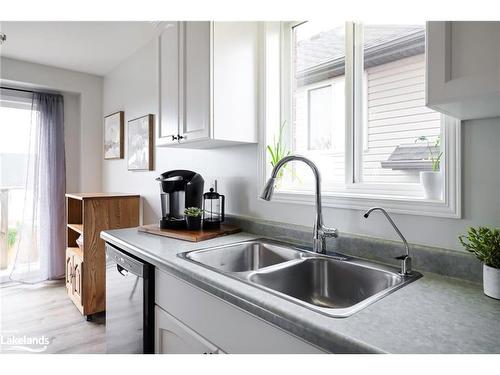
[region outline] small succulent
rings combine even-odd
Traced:
[[[203,210],[197,207],[189,207],[184,210],[184,214],[189,217],[198,217],[202,215]]]
[[[463,235],[459,236],[459,240],[466,250],[472,253],[482,262],[488,266],[495,268],[500,269],[500,229],[491,229],[487,227],[482,227],[474,228],[472,227],[468,229],[467,235]]]

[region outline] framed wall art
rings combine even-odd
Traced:
[[[153,115],[151,114],[128,121],[127,135],[128,170],[134,171],[137,170],[153,170]]]
[[[104,159],[124,159],[124,111],[120,111],[107,116],[104,119]]]

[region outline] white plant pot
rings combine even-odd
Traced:
[[[483,264],[483,283],[484,293],[488,296],[496,299],[500,299],[500,269],[494,268]]]
[[[440,171],[420,171],[420,180],[422,185],[424,189],[424,196],[426,199],[437,200],[442,200],[442,192],[443,188],[442,179],[442,175]]]

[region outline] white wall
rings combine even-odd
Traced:
[[[103,190],[110,192],[136,192],[143,196],[144,223],[153,223],[160,217],[159,188],[154,178],[164,171],[180,168],[190,169],[199,172],[205,178],[207,190],[214,178],[219,179],[219,191],[227,196],[227,211],[234,214],[309,226],[313,223],[314,211],[312,206],[286,204],[258,201],[258,152],[256,144],[210,150],[198,150],[159,148],[155,150],[155,170],[151,172],[127,172],[126,160],[103,161]],[[463,127],[463,220],[404,215],[393,215],[410,242],[455,249],[460,249],[457,236],[465,231],[468,226],[481,224],[500,227],[500,140],[500,118],[466,122]],[[157,58],[157,41],[153,41],[104,77],[104,113],[108,114],[120,110],[125,110],[125,121],[150,113],[158,115]],[[396,239],[392,229],[382,217],[372,215],[368,221],[363,219],[361,211],[353,210],[324,208],[326,225],[336,226],[341,232],[362,234],[392,239]]]
[[[21,61],[2,57],[0,61],[0,77],[3,84],[21,87],[27,86],[34,88],[61,92],[64,97],[67,189],[68,192],[83,191],[87,192],[100,191],[102,184],[101,180],[102,136],[102,77],[38,64]]]
[[[77,192],[82,190],[81,177],[81,166],[82,160],[80,143],[81,145],[81,123],[80,118],[81,114],[80,107],[80,95],[76,94],[68,93],[63,92],[64,102],[65,141],[66,175],[66,192]]]
[[[159,187],[155,179],[159,174],[172,169],[189,169],[201,173],[205,180],[205,187],[208,188],[213,179],[218,178],[222,183],[220,190],[227,194],[229,199],[227,209],[231,212],[248,212],[249,198],[245,198],[248,187],[253,185],[257,175],[257,149],[255,145],[213,150],[195,150],[160,148],[155,149],[154,170],[150,172],[138,171],[132,172],[127,170],[127,121],[150,113],[155,115],[155,121],[157,121],[159,103],[157,69],[157,40],[155,39],[104,77],[103,104],[104,116],[120,110],[125,110],[125,160],[103,160],[103,190],[109,192],[125,192],[140,193],[143,197],[143,207],[144,223],[152,223],[160,219]],[[237,163],[231,162],[238,159]]]

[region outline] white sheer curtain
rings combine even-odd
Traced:
[[[20,226],[18,246],[10,278],[13,280],[32,283],[50,279],[63,278],[65,273],[65,228],[66,224],[65,203],[65,171],[64,124],[63,96],[59,95],[40,93],[34,93],[32,105],[32,119],[30,141],[30,148],[26,180],[23,219]]]

